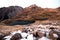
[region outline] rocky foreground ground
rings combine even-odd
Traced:
[[[60,25],[56,22],[46,21],[42,21],[40,24],[40,21],[36,21],[36,22],[31,24],[25,25],[18,25],[10,26],[4,25],[0,25],[0,39],[3,40],[60,40]],[[23,36],[22,37],[22,35],[23,35]],[[25,36],[25,37],[24,38],[24,36]],[[26,37],[27,37],[27,38],[26,39]],[[30,37],[31,37],[31,38],[30,39]]]

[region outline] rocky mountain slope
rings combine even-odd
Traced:
[[[60,20],[60,7],[56,8],[42,8],[34,4],[35,5],[32,5],[28,7],[23,8],[18,6],[13,6],[0,8],[0,19],[1,23],[5,23],[6,24],[10,22],[18,20],[29,21],[33,21],[40,20],[38,21],[51,20]]]

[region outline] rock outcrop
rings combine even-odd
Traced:
[[[12,19],[12,18],[20,13],[20,14],[23,12],[23,8],[18,6],[11,6],[9,7],[4,7],[0,8],[0,21],[2,21],[8,19]]]

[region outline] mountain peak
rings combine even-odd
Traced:
[[[32,5],[28,7],[39,7],[35,4]]]

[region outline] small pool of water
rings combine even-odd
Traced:
[[[9,25],[25,25],[34,23],[36,21],[27,21],[15,20],[17,21],[10,22]]]

